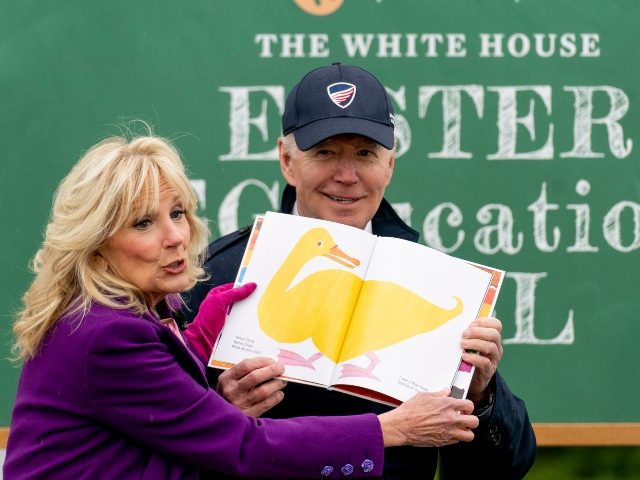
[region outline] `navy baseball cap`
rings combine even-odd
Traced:
[[[358,67],[336,63],[312,70],[292,89],[287,98],[282,119],[282,129],[284,136],[293,132],[298,149],[305,151],[322,141],[332,136],[342,134],[359,134],[367,137],[388,149],[392,149],[394,145],[394,116],[390,99],[383,85],[370,73]]]

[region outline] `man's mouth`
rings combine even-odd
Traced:
[[[330,199],[339,203],[346,204],[350,204],[355,202],[359,199],[357,198],[349,197],[333,196],[335,195],[326,194],[326,196],[330,198]]]

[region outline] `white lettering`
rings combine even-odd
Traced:
[[[426,245],[446,253],[451,253],[457,250],[464,240],[465,235],[463,230],[456,231],[456,239],[454,244],[450,246],[445,245],[440,234],[440,218],[445,210],[451,211],[446,217],[447,225],[451,227],[459,227],[463,221],[463,216],[461,211],[454,203],[446,202],[438,205],[427,214],[423,223],[423,233]]]
[[[557,250],[561,235],[559,227],[554,227],[552,244],[550,245],[547,240],[547,211],[552,210],[558,210],[559,206],[556,204],[551,204],[547,203],[546,182],[542,182],[540,197],[526,208],[533,213],[533,226],[534,242],[539,250],[545,252],[552,252]]]
[[[488,87],[488,91],[494,91],[498,93],[498,152],[487,156],[488,160],[503,159],[552,159],[554,151],[553,146],[553,124],[549,123],[549,132],[545,145],[535,151],[516,153],[517,127],[519,123],[526,128],[532,140],[536,140],[534,114],[534,100],[530,99],[529,112],[523,117],[517,117],[517,93],[531,91],[541,98],[546,108],[547,114],[551,115],[551,88],[547,85],[537,86],[533,85],[529,86]]]
[[[425,33],[420,36],[421,43],[426,44],[425,56],[431,58],[438,57],[438,47],[443,43],[444,39],[443,35],[439,33]]]
[[[329,38],[327,34],[321,33],[323,34],[309,34],[310,44],[309,57],[316,58],[324,58],[330,56],[330,51],[327,45]]]
[[[502,41],[504,37],[504,34],[493,34],[483,33],[480,34],[481,46],[479,56],[482,57],[502,57],[504,56],[502,48]]]
[[[525,34],[521,33],[515,33],[508,38],[507,43],[507,50],[512,57],[520,58],[525,56],[529,54],[530,48],[530,43],[529,39]]]
[[[625,92],[617,88],[609,86],[566,86],[562,90],[571,92],[575,95],[574,107],[575,111],[574,118],[574,146],[570,152],[564,152],[560,154],[561,158],[573,157],[578,158],[602,158],[605,154],[593,152],[591,144],[592,132],[592,126],[596,124],[605,125],[607,129],[610,151],[618,158],[625,158],[631,153],[633,143],[631,139],[624,140],[624,133],[619,121],[627,113],[629,106],[629,100]],[[598,92],[603,92],[608,95],[610,103],[609,113],[605,117],[593,118],[593,95]]]
[[[411,146],[411,132],[410,125],[405,116],[399,113],[394,109],[395,124],[394,133],[396,144],[396,158],[399,158],[409,150]],[[406,110],[406,104],[405,87],[401,86],[396,92],[386,86],[386,90],[389,95],[396,103],[401,111]]]
[[[265,183],[255,179],[246,179],[231,189],[231,190],[224,198],[221,203],[218,214],[218,225],[221,236],[238,230],[238,212],[241,195],[246,187],[251,186],[257,187],[264,192],[269,203],[267,208],[258,209],[260,213],[269,210],[277,211],[278,207],[280,186],[276,180],[270,189]]]
[[[600,40],[599,38],[599,34],[595,33],[586,33],[582,34],[581,33],[582,41],[581,57],[600,57],[600,49],[598,45]]]
[[[599,248],[591,246],[589,241],[590,225],[590,209],[588,204],[568,204],[567,209],[575,211],[575,244],[567,248],[567,252],[597,252]],[[575,190],[578,195],[585,196],[589,194],[592,185],[586,180],[582,179],[577,182]]]
[[[486,91],[497,93],[497,151],[486,156],[487,160],[550,160],[557,156],[554,145],[555,124],[550,121],[552,112],[552,89],[550,85],[523,85],[519,86],[487,86]],[[253,86],[221,87],[219,91],[230,94],[229,116],[230,140],[230,151],[220,156],[220,160],[277,160],[275,137],[280,134],[279,122],[274,122],[284,111],[284,86]],[[428,158],[471,159],[475,153],[462,147],[463,137],[462,112],[470,110],[463,103],[468,95],[471,99],[478,119],[483,119],[485,108],[485,86],[472,84],[468,85],[418,85],[417,102],[408,101],[404,85],[397,90],[387,89],[401,112],[396,117],[396,137],[398,141],[398,157],[409,152],[412,136],[406,112],[407,106],[417,104],[417,118],[425,119],[433,98],[442,93],[442,145],[440,150],[428,152]],[[626,137],[621,122],[630,108],[629,98],[623,90],[609,86],[566,86],[562,89],[574,96],[573,145],[570,151],[560,152],[560,158],[604,158],[605,152],[597,152],[592,143],[595,126],[606,126],[609,151],[617,158],[627,158],[632,152],[633,140]],[[528,108],[523,116],[518,114],[520,110],[518,103],[528,101]],[[598,118],[593,115],[595,106],[602,110],[603,103],[608,109]],[[519,133],[523,126],[528,136]],[[545,107],[542,114],[540,104]],[[532,146],[524,147],[518,143]]]
[[[561,57],[574,57],[577,51],[576,42],[576,35],[573,33],[566,33],[561,35],[560,40],[560,44],[561,46],[559,52]]]
[[[613,206],[604,218],[603,227],[603,234],[605,239],[611,247],[618,251],[627,253],[640,248],[640,204],[630,201],[621,201]],[[625,209],[630,209],[632,215],[633,227],[633,241],[628,245],[624,245],[622,239],[621,216]]]
[[[472,158],[472,153],[461,151],[461,92],[467,93],[473,101],[478,117],[482,118],[484,107],[484,91],[480,85],[461,85],[457,86],[420,86],[418,96],[418,118],[425,118],[431,98],[438,92],[442,92],[443,124],[443,146],[441,151],[428,154],[429,158]]]
[[[329,38],[326,33],[322,33],[318,34],[314,33],[309,34],[299,33],[294,34],[286,33],[282,34],[268,33],[260,33],[255,35],[254,42],[260,46],[259,58],[272,58],[274,54],[272,47],[280,44],[279,58],[303,58],[307,56],[311,58],[324,58],[329,56],[330,52],[328,46]],[[307,52],[307,42],[308,44],[308,55]]]
[[[480,228],[476,233],[474,239],[474,245],[479,252],[485,254],[492,255],[500,251],[512,256],[521,250],[523,241],[523,233],[519,232],[517,235],[516,244],[513,244],[514,232],[513,234],[514,224],[513,215],[511,210],[508,206],[500,204],[488,204],[479,209],[476,215],[478,222],[484,225],[488,225],[493,218],[492,210],[495,210],[497,219],[495,224]],[[492,246],[491,238],[494,233],[496,237],[495,245]]]
[[[536,54],[540,57],[544,58],[548,58],[552,56],[555,52],[556,40],[557,36],[555,33],[545,34],[539,33],[535,33],[534,36],[535,48]],[[544,44],[545,40],[548,40],[548,46],[545,51]]]
[[[196,195],[200,209],[206,209],[206,179],[189,179],[191,185]]]
[[[391,57],[393,58],[397,58],[402,56],[401,51],[401,45],[400,43],[402,38],[402,34],[378,34],[378,52],[377,56],[383,58]]]
[[[219,91],[228,93],[230,97],[230,114],[229,118],[230,138],[230,149],[229,153],[219,156],[220,161],[237,160],[278,160],[277,145],[269,150],[250,154],[249,148],[250,126],[256,127],[261,134],[262,139],[266,144],[269,140],[269,134],[267,126],[267,98],[262,100],[260,114],[256,117],[250,117],[250,94],[260,92],[266,94],[277,106],[281,115],[284,109],[284,88],[280,86],[256,86],[252,87],[220,87]],[[276,143],[274,138],[272,145]]]
[[[447,36],[447,41],[448,47],[446,56],[455,58],[458,57],[465,57],[467,52],[465,47],[465,43],[466,39],[465,35],[461,33],[448,33]]]
[[[305,34],[281,34],[281,58],[304,58],[304,46]]]
[[[570,58],[576,55],[587,58],[600,56],[599,35],[595,33],[585,33],[579,34],[568,32],[560,34],[554,33],[535,33],[531,36],[521,32],[516,32],[506,37],[501,33],[483,33],[479,34],[480,44],[479,57],[490,58],[500,58],[505,56],[505,44],[506,46],[506,54],[514,58],[522,58],[534,54],[541,58],[549,58],[557,54],[562,58]]]
[[[261,45],[261,50],[259,56],[262,58],[269,58],[273,57],[273,53],[271,49],[271,45],[278,42],[276,34],[256,34],[254,42]]]
[[[352,58],[357,55],[361,57],[367,57],[372,42],[374,38],[374,34],[368,33],[370,34],[343,34],[341,35],[348,57]]]
[[[413,209],[409,202],[401,202],[397,203],[392,203],[391,205],[394,210],[398,215],[407,225],[411,226],[411,216]]]
[[[406,33],[405,36],[407,43],[405,57],[409,58],[413,58],[417,57],[417,52],[416,48],[417,42],[417,34],[413,33]]]
[[[555,338],[549,339],[540,339],[535,336],[534,328],[535,312],[535,290],[538,281],[547,276],[546,272],[535,273],[513,272],[506,273],[506,278],[512,278],[516,283],[516,296],[515,319],[516,331],[514,337],[503,340],[503,344],[524,344],[547,345],[559,344],[570,345],[575,342],[573,315],[573,310],[569,311],[568,318],[564,328]]]
[[[341,36],[346,55],[350,58],[356,57],[365,58],[372,54],[379,58],[417,58],[421,55],[427,58],[436,58],[443,55],[449,58],[467,57],[466,38],[465,33],[413,32],[405,33],[343,33]],[[502,33],[479,33],[480,47],[477,55],[482,58],[501,58],[507,56],[518,59],[534,55],[544,59],[556,56],[567,58],[578,56],[585,58],[600,57],[599,33],[535,33],[531,34],[516,32],[509,35]],[[330,55],[328,33],[259,33],[254,35],[254,43],[259,45],[259,58],[272,58],[277,55],[281,58],[325,58]]]

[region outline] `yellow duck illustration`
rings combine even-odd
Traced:
[[[454,296],[455,304],[451,309],[442,308],[426,300],[419,295],[395,283],[377,280],[367,280],[363,284],[358,301],[349,329],[349,334],[345,340],[339,359],[340,363],[353,359],[361,355],[366,355],[371,363],[364,369],[354,364],[344,364],[340,377],[359,376],[374,378],[370,373],[379,361],[373,352],[418,335],[432,331],[462,313],[463,305],[461,300]]]
[[[349,268],[355,268],[360,262],[341,251],[327,230],[323,228],[314,228],[305,233],[299,240],[267,286],[258,306],[258,316],[261,330],[280,343],[298,343],[311,338],[319,352],[307,359],[294,352],[282,349],[277,357],[286,364],[314,368],[312,363],[323,355],[335,362],[343,362],[365,354],[370,360],[370,364],[366,369],[353,365],[345,365],[341,376],[363,376],[375,378],[371,373],[377,362],[377,357],[372,352],[399,342],[410,337],[433,330],[460,314],[462,310],[462,302],[455,296],[456,304],[452,309],[444,309],[429,302],[415,293],[395,283],[375,280],[364,281],[353,273],[343,269],[325,269],[310,274],[293,285],[292,283],[305,264],[317,257],[327,257]],[[350,333],[343,347],[342,342],[349,326]]]
[[[299,343],[310,337],[320,352],[336,362],[341,348],[341,340],[344,336],[363,280],[349,271],[337,269],[325,269],[311,274],[292,286],[293,280],[306,263],[317,257],[327,257],[349,268],[355,268],[360,262],[341,251],[327,230],[323,228],[314,228],[305,233],[299,240],[267,286],[258,306],[258,316],[261,329],[272,338],[281,343]],[[320,357],[316,354],[307,364],[302,357],[298,358],[294,352],[283,351],[279,357],[286,364],[297,364],[313,368],[312,361]]]

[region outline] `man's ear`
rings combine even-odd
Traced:
[[[293,172],[292,165],[292,155],[287,149],[284,143],[284,140],[281,136],[278,140],[278,146],[279,160],[282,173],[284,177],[288,184],[295,187],[295,176]]]
[[[388,175],[386,183],[386,186],[388,186],[391,180],[393,173],[395,165],[395,147],[390,153],[389,161],[388,166]]]

